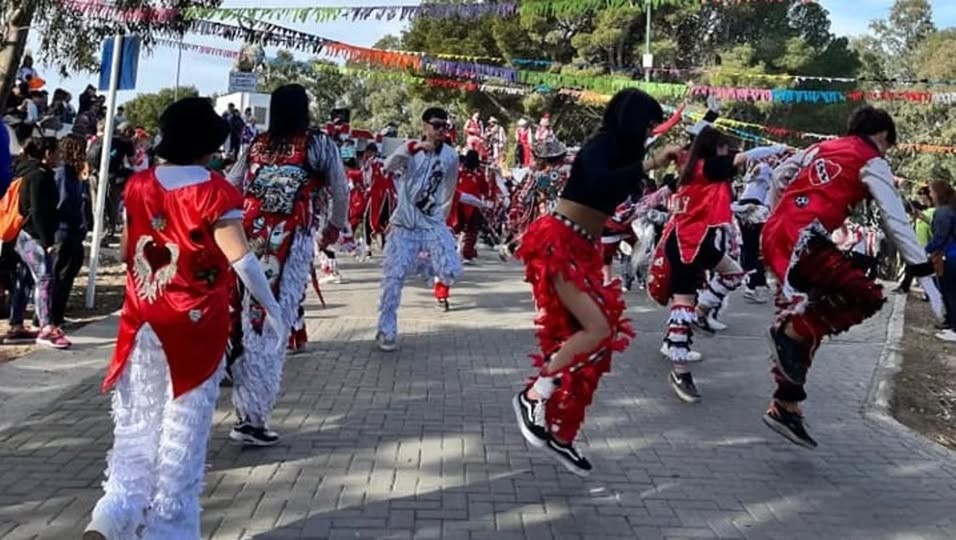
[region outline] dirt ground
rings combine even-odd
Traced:
[[[894,392],[890,405],[893,416],[903,424],[944,446],[956,450],[956,344],[942,342],[933,336],[937,331],[933,325],[933,318],[928,304],[914,294],[907,300],[903,338],[903,359],[901,371],[896,375]]]
[[[85,298],[87,289],[88,269],[85,265],[75,281],[67,308],[66,316],[67,322],[64,329],[69,337],[70,331],[104,318],[122,307],[125,288],[125,266],[115,261],[113,250],[105,250],[104,257],[98,271],[95,308],[89,310],[85,306]],[[31,345],[0,345],[0,363],[10,361],[29,353],[37,347]],[[9,330],[7,317],[0,319],[0,336]],[[32,303],[26,314],[27,322],[33,316]]]

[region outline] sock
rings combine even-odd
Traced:
[[[676,364],[686,362],[692,341],[692,324],[696,319],[696,311],[694,307],[685,305],[672,305],[667,325],[667,330],[664,341],[668,348],[671,360]]]
[[[742,273],[734,273],[732,274],[716,274],[709,279],[705,287],[700,291],[699,296],[698,305],[704,313],[706,313],[719,308],[728,294],[739,287],[742,283],[746,274]]]
[[[546,400],[550,398],[556,386],[554,377],[543,376],[539,376],[532,387],[539,396],[541,400]]]

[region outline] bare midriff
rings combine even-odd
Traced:
[[[605,224],[609,216],[601,211],[567,199],[558,199],[557,205],[555,211],[581,226],[594,238],[600,238]]]

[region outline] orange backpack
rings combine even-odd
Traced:
[[[5,243],[15,241],[23,225],[25,218],[20,212],[20,194],[23,178],[19,177],[14,179],[11,183],[6,192],[0,200],[0,241]]]

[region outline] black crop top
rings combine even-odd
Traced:
[[[586,206],[608,215],[613,214],[617,206],[625,201],[629,195],[643,189],[645,174],[643,167],[643,151],[638,149],[625,159],[615,159],[616,146],[610,135],[602,133],[589,140],[577,155],[572,165],[570,176],[560,197]],[[624,162],[615,167],[614,161]]]

